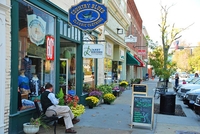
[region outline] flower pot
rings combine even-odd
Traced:
[[[23,131],[27,134],[34,134],[38,132],[39,130],[39,126],[37,125],[30,125],[30,123],[24,123],[23,126]]]
[[[93,106],[89,106],[88,105],[89,109],[93,109]]]

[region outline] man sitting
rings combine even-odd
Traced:
[[[52,115],[56,113],[52,112],[54,111],[56,112],[58,116],[63,116],[65,125],[66,128],[65,133],[76,133],[76,131],[72,129],[70,129],[74,126],[72,125],[77,123],[81,120],[74,118],[74,115],[71,110],[68,106],[62,106],[58,105],[59,101],[60,100],[55,97],[55,94],[51,93],[53,92],[53,85],[49,83],[47,83],[45,87],[45,91],[42,93],[41,98],[41,102],[43,110],[46,116],[54,116]]]

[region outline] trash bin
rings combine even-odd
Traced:
[[[174,115],[175,113],[175,107],[176,93],[172,92],[168,92],[160,94],[160,113],[163,114]]]

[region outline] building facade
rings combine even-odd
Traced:
[[[0,113],[0,133],[1,133],[7,134],[8,132],[9,122],[10,98],[10,74],[11,68],[10,70],[11,58],[11,51],[10,53],[11,48],[11,44],[10,39],[11,41],[10,28],[11,28],[10,25],[11,21],[10,16],[10,1],[8,0],[1,0],[0,3],[0,27],[1,31],[0,36],[0,51],[1,55],[0,60],[1,64],[0,69],[1,76],[0,77],[0,93],[1,91],[0,98],[0,108],[1,106]]]
[[[145,45],[144,44],[144,37],[142,31],[142,20],[136,6],[134,2],[134,0],[127,0],[127,12],[129,16],[129,18],[131,22],[127,35],[127,36],[132,35],[132,36],[137,38],[138,39],[134,42],[128,42],[127,45],[130,49],[130,52],[131,56],[129,57],[133,56],[133,61],[134,59],[138,62],[133,62],[129,64],[127,64],[127,69],[128,69],[127,73],[129,73],[132,75],[128,78],[139,78],[143,79],[144,74],[143,73],[143,67],[145,67],[146,66],[144,60],[143,62],[144,55],[146,55],[147,46]],[[131,73],[132,72],[134,73]]]

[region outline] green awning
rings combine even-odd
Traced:
[[[126,64],[129,65],[140,65],[140,63],[128,52],[126,52]]]

